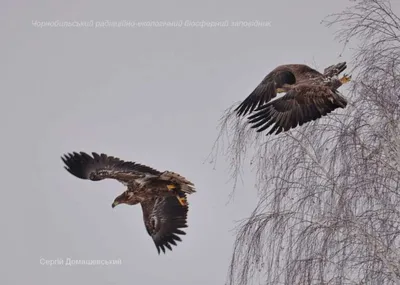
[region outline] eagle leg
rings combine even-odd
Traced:
[[[178,195],[176,195],[177,198],[179,202],[182,206],[187,206],[187,202],[185,198],[186,197],[181,197]],[[176,189],[177,188],[176,186],[172,184],[168,184],[167,187],[169,191],[172,191]]]
[[[187,206],[187,203],[185,198],[181,197],[179,197],[178,195],[176,196],[179,202],[182,206]]]
[[[168,184],[170,185],[167,185],[168,190],[171,191],[177,188],[176,187],[176,186],[172,184]]]

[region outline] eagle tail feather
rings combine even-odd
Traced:
[[[191,194],[196,192],[195,188],[193,183],[188,180],[184,177],[174,172],[168,171],[166,171],[161,174],[160,179],[171,182],[171,185],[168,187],[175,188],[176,191],[180,191],[184,193]]]

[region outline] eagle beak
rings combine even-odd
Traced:
[[[119,204],[119,202],[115,201],[114,201],[112,205],[112,209],[113,208]]]

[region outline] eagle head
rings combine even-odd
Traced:
[[[133,205],[138,203],[140,202],[136,199],[135,198],[134,193],[130,191],[125,191],[125,192],[115,198],[114,202],[112,204],[112,208],[120,204],[126,204]]]

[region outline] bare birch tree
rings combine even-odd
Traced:
[[[351,7],[342,13],[329,16],[324,22],[328,26],[337,26],[338,38],[345,45],[358,43],[349,66],[354,66],[351,90],[345,96],[351,101],[345,110],[337,110],[328,116],[285,133],[273,136],[258,134],[232,112],[236,104],[227,110],[221,121],[220,134],[213,149],[213,161],[221,154],[230,160],[232,178],[237,182],[243,167],[252,167],[256,174],[259,202],[250,217],[239,224],[227,282],[229,284],[347,284],[400,285],[400,19],[393,10],[389,1],[379,0],[354,0]]]

